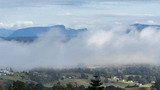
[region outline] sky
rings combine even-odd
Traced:
[[[149,23],[158,22],[159,24],[160,12],[159,13],[160,5],[160,1],[158,0],[0,0],[0,16],[1,14],[0,21],[0,25],[3,26],[14,26],[18,21],[18,25],[22,23],[22,27],[25,24],[30,25],[34,24],[35,25],[48,25],[63,24],[68,26],[77,27],[83,26],[84,27],[88,27],[95,24],[103,25],[110,22],[114,22],[118,23],[119,22],[128,23],[130,24],[136,22],[151,22]]]
[[[138,32],[134,29],[132,31],[136,33],[131,33],[127,34],[126,31],[131,24],[138,23],[160,25],[160,0],[0,0],[0,28],[19,28],[35,26],[48,26],[60,24],[64,25],[68,28],[78,29],[81,28],[86,28],[89,30],[86,32],[81,34],[67,42],[60,42],[64,40],[64,35],[61,33],[55,31],[57,30],[52,30],[41,36],[35,41],[31,43],[21,43],[14,41],[10,41],[0,40],[0,67],[14,67],[20,69],[30,69],[38,67],[47,67],[62,68],[71,66],[75,66],[79,64],[92,65],[126,64],[135,63],[145,63],[154,64],[159,63],[160,58],[159,53],[160,55],[160,31],[155,28],[150,27]]]

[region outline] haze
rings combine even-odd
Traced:
[[[35,41],[31,43],[22,43],[15,41],[8,41],[0,40],[0,67],[11,67],[18,68],[29,69],[37,67],[50,67],[59,68],[66,67],[75,66],[82,63],[86,65],[100,65],[119,64],[142,63],[159,63],[160,57],[159,58],[160,50],[160,32],[154,28],[146,28],[141,32],[134,34],[126,34],[126,30],[128,29],[129,25],[136,23],[143,23],[147,24],[156,25],[160,24],[160,11],[159,13],[160,6],[160,2],[155,0],[113,0],[50,0],[22,0],[0,0],[0,28],[7,28],[11,29],[38,26],[47,26],[61,24],[66,26],[69,28],[87,28],[88,31],[80,34],[76,37],[67,42],[61,42],[65,37],[60,33],[55,30],[42,35]]]

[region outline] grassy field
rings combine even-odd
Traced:
[[[33,82],[27,78],[29,77],[24,73],[19,73],[17,72],[12,75],[1,75],[0,78],[2,80],[17,81],[18,80],[24,82]]]
[[[88,87],[90,84],[90,80],[92,76],[93,75],[87,75],[89,76],[88,79],[72,78],[68,78],[71,76],[80,76],[80,73],[63,73],[62,75],[66,76],[66,78],[60,79],[57,81],[49,83],[44,84],[45,87],[49,87],[49,88],[51,87],[58,82],[62,85],[66,86],[67,84],[71,84],[75,86],[79,86],[84,85],[86,87]],[[104,87],[112,85],[113,86],[124,88],[128,86],[140,85],[139,86],[139,88],[145,88],[150,87],[153,85],[151,84],[142,85],[131,81],[122,80],[116,81],[105,83],[104,84],[105,78],[106,77],[101,77],[101,79],[103,83],[102,87],[103,85]],[[1,75],[0,78],[0,83],[6,82],[9,81],[9,82],[12,81],[16,81],[18,80],[24,82],[34,82],[32,81],[31,81],[25,73],[19,73],[17,72],[12,75]]]

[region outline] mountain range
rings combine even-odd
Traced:
[[[59,30],[66,38],[70,39],[77,36],[78,34],[82,32],[87,31],[87,28],[77,29],[66,28],[64,25],[54,25],[54,26],[38,27],[31,27],[25,28],[14,30],[7,29],[1,28],[0,31],[0,38],[6,40],[10,41],[12,40],[19,41],[28,42],[33,41],[39,37],[39,35],[44,34],[42,33],[47,33],[48,31],[55,30]],[[160,25],[155,25],[141,24],[138,23],[130,25],[128,29],[127,28],[126,33],[129,33],[133,31],[141,32],[144,29],[149,27],[154,28],[156,28],[156,30],[160,30]]]
[[[133,31],[141,32],[143,30],[147,28],[154,28],[156,30],[160,30],[160,25],[155,25],[141,24],[138,23],[130,25],[128,29],[127,28],[127,33],[129,33]]]
[[[56,26],[41,27],[31,27],[25,28],[14,30],[4,29],[0,29],[0,38],[5,39],[3,40],[7,40],[11,41],[9,40],[22,41],[26,42],[30,41],[34,41],[36,38],[40,37],[38,36],[44,33],[48,33],[46,32],[53,30],[58,30],[63,34],[64,34],[65,37],[70,38],[76,37],[78,34],[87,30],[86,28],[80,29],[75,29],[67,28],[63,25],[54,25]]]

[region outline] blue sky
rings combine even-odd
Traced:
[[[160,7],[160,1],[156,0],[0,0],[0,13],[1,17],[0,18],[0,22],[1,24],[6,23],[4,24],[9,24],[17,22],[32,22],[36,25],[52,25],[56,24],[73,25],[90,25],[94,23],[97,24],[104,24],[112,21],[116,22],[133,23],[131,22],[141,21],[145,22],[146,21],[154,21],[159,22],[158,20],[160,17],[160,11],[159,13]]]

